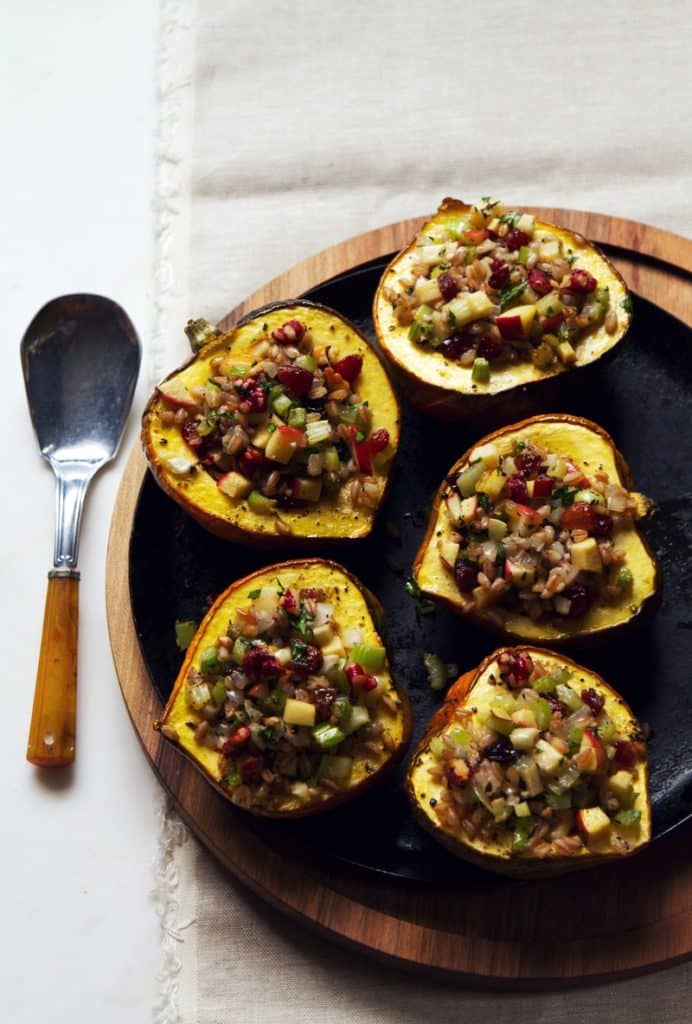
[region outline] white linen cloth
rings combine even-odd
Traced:
[[[553,205],[595,210],[653,223],[683,234],[691,234],[692,94],[688,55],[692,46],[692,6],[689,2],[569,3],[428,3],[306,0],[290,5],[269,0],[198,0],[197,4],[163,0],[159,193],[158,335],[152,366],[158,376],[185,350],[180,326],[191,315],[217,319],[286,267],[344,238],[393,221],[431,211],[445,194],[472,200],[489,193],[513,203]],[[583,1019],[684,1024],[692,998],[691,965],[631,981],[539,996],[477,993],[455,984],[415,978],[315,938],[266,907],[222,873],[193,839],[179,845],[181,829],[171,817],[164,824],[161,856],[163,921],[167,929],[166,985],[156,1019],[186,1023],[347,1024],[471,1021],[486,1013],[498,1024],[511,1021],[554,1022]]]

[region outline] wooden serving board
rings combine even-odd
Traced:
[[[128,547],[138,493],[147,468],[138,445],[131,453],[120,487],[112,521],[107,558],[107,610],[112,651],[125,703],[146,754],[185,822],[223,865],[278,909],[330,937],[412,968],[450,973],[475,984],[532,988],[621,977],[670,965],[692,956],[692,828],[682,827],[630,861],[564,878],[527,883],[508,882],[477,890],[462,885],[454,889],[405,882],[351,869],[339,863],[323,864],[285,848],[277,849],[248,828],[247,819],[213,791],[186,759],[151,728],[162,706],[143,663],[134,626],[129,596]],[[633,290],[692,327],[692,243],[680,237],[639,223],[569,210],[535,209],[544,219],[566,225],[605,247]],[[269,301],[291,298],[347,269],[403,247],[423,222],[422,218],[384,227],[344,242],[287,271],[230,312],[220,324],[225,329],[245,313]]]

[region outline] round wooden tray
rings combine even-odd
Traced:
[[[324,864],[273,847],[247,827],[246,819],[213,791],[198,772],[151,728],[162,707],[142,660],[133,621],[129,595],[128,546],[137,498],[146,468],[138,445],[127,462],[112,519],[107,558],[107,611],[112,652],[125,703],[147,756],[186,823],[225,867],[278,909],[330,937],[416,969],[447,972],[477,984],[531,988],[624,976],[666,966],[692,956],[692,859],[689,855],[692,829],[683,827],[635,858],[620,864],[564,878],[521,884],[510,881],[488,890],[432,887],[369,874],[334,863]],[[634,291],[692,326],[692,242],[640,223],[573,211],[540,209],[541,217],[571,227],[605,247]],[[352,267],[403,247],[424,221],[416,219],[389,226],[343,242],[282,274],[229,313],[220,324],[226,328],[245,313],[269,301],[297,296],[309,288]]]

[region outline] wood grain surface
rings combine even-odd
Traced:
[[[444,972],[477,985],[529,989],[622,977],[670,965],[692,956],[692,828],[681,828],[630,861],[563,878],[526,883],[510,881],[476,889],[462,883],[451,889],[393,880],[319,860],[289,847],[273,848],[247,826],[247,818],[216,793],[195,769],[151,728],[162,706],[142,661],[129,600],[128,546],[136,503],[146,468],[138,445],[132,452],[124,472],[112,520],[108,550],[106,592],[110,642],[125,703],[146,755],[185,822],[223,865],[275,907],[327,936],[413,969]],[[540,208],[541,218],[569,226],[606,248],[633,291],[692,326],[692,242],[650,226],[597,214]],[[391,225],[346,241],[311,258],[276,278],[229,313],[220,324],[227,327],[248,311],[270,301],[291,298],[346,269],[404,247],[422,222],[422,218]]]

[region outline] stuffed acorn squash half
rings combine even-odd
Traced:
[[[595,423],[573,416],[556,414],[534,417],[487,435],[454,465],[436,495],[425,537],[414,562],[414,578],[423,593],[498,634],[550,645],[588,641],[641,621],[657,607],[661,574],[656,560],[637,527],[637,521],[648,514],[652,503],[634,491],[628,466],[609,435]]]
[[[192,640],[157,729],[196,764],[213,786],[236,805],[254,814],[277,818],[299,817],[330,809],[375,785],[402,757],[410,740],[411,717],[408,699],[391,675],[387,653],[375,623],[381,611],[368,591],[344,568],[332,562],[314,559],[271,565],[234,584],[217,599]]]
[[[168,377],[157,389],[143,415],[142,441],[148,464],[161,488],[205,528],[226,539],[265,547],[350,540],[367,536],[384,498],[399,437],[399,410],[396,396],[377,354],[355,327],[332,310],[305,301],[273,305],[257,311],[223,334],[201,321],[191,322],[193,336],[202,323],[202,347],[188,364]]]
[[[546,385],[566,371],[582,368],[613,353],[627,332],[631,319],[631,301],[622,278],[600,250],[581,236],[489,199],[474,207],[448,197],[410,245],[395,257],[384,272],[374,300],[373,321],[381,348],[396,367],[406,394],[413,405],[432,415],[451,420],[489,420],[512,409],[516,417],[556,389]]]
[[[458,856],[490,871],[526,878],[560,874],[628,856],[649,843],[651,826],[646,750],[642,730],[627,704],[600,676],[551,651],[526,646],[496,650],[478,668],[458,678],[413,755],[407,778],[407,791],[417,820],[441,843]]]

